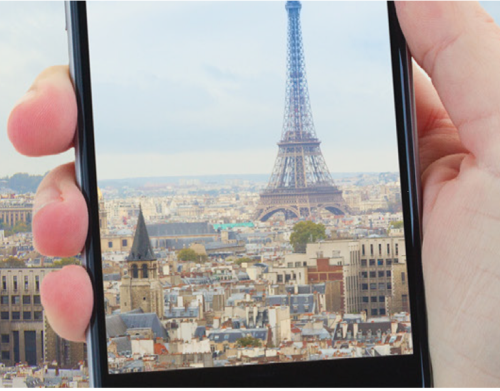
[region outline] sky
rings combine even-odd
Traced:
[[[284,108],[286,71],[286,13],[283,2],[247,2],[89,3],[90,47],[99,179],[149,176],[270,173],[277,154]],[[332,172],[397,171],[396,143],[385,2],[358,3],[305,1],[301,16],[307,75],[316,130],[327,165]],[[7,140],[6,123],[10,109],[28,88],[37,74],[47,66],[68,63],[67,40],[64,25],[64,7],[62,2],[0,2],[0,87],[0,177],[22,171],[41,175],[58,164],[73,160],[73,152],[50,158],[28,158],[18,155]],[[485,3],[492,16],[500,15],[498,3]]]

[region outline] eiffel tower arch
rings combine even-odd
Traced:
[[[286,6],[288,17],[288,39],[287,72],[285,109],[281,139],[278,145],[278,155],[267,187],[261,194],[255,217],[258,221],[266,221],[274,214],[280,212],[284,213],[286,218],[310,217],[313,212],[324,209],[337,215],[343,215],[350,212],[349,208],[342,197],[342,193],[335,184],[326,164],[320,148],[320,142],[316,135],[313,119],[307,83],[300,19],[301,2],[297,1],[287,1]]]

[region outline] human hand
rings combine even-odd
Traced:
[[[500,373],[498,366],[498,334],[500,291],[500,214],[498,205],[500,200],[500,97],[498,66],[500,62],[500,29],[476,2],[398,2],[397,7],[398,17],[413,56],[431,78],[432,82],[416,68],[415,85],[423,194],[423,228],[424,236],[422,253],[428,313],[429,339],[435,386],[475,387],[482,386],[499,387]]]
[[[61,153],[72,147],[75,134],[77,115],[76,100],[67,67],[58,66],[50,68],[41,73],[23,99],[17,103],[8,120],[8,134],[11,141],[19,152],[28,156],[41,156]],[[46,255],[65,257],[75,255],[83,249],[88,229],[88,219],[86,203],[76,184],[74,164],[70,163],[56,168],[45,177],[37,191],[34,208],[33,227],[34,245],[39,252]],[[75,341],[85,341],[85,333],[91,314],[93,303],[92,286],[87,273],[81,266],[67,266],[60,271],[47,274],[41,284],[41,297],[46,315],[54,331],[64,338]]]
[[[423,222],[424,232],[423,257],[428,310],[430,345],[436,386],[498,386],[500,382],[496,363],[498,343],[496,339],[499,314],[497,307],[500,296],[500,266],[497,261],[500,251],[500,214],[497,210],[500,197],[500,132],[497,128],[500,121],[500,89],[497,84],[496,66],[500,61],[499,29],[477,3],[418,2],[397,4],[398,17],[415,59],[431,77],[432,83],[416,68],[415,76],[418,128],[420,144],[424,210]],[[35,94],[15,107],[9,120],[8,130],[12,142],[21,153],[36,156],[59,153],[71,147],[76,123],[76,104],[67,68],[60,67],[45,71],[35,85]],[[73,165],[65,165],[56,169],[45,178],[37,194],[33,231],[37,249],[44,254],[69,256],[79,252],[83,247],[87,230],[86,205],[75,183]],[[49,321],[57,333],[70,340],[82,340],[92,310],[92,290],[88,276],[81,267],[66,267],[62,271],[47,275],[42,285],[42,299]]]

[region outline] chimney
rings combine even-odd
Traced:
[[[365,311],[361,311],[361,317],[363,322],[366,322],[366,313]]]
[[[220,327],[220,318],[218,317],[214,317],[213,322],[213,328],[215,329],[219,329]]]
[[[342,335],[344,339],[346,338],[348,325],[347,322],[343,321],[344,322],[341,322],[342,331]]]
[[[294,294],[298,294],[298,285],[296,282],[294,285]]]
[[[396,334],[397,332],[398,326],[398,322],[396,320],[392,320],[391,323],[391,334]]]
[[[353,326],[353,339],[358,339],[358,323],[354,323]]]

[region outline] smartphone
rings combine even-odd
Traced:
[[[421,255],[420,193],[411,60],[392,2],[178,2],[66,2],[71,71],[79,108],[76,142],[76,176],[89,208],[89,232],[83,256],[94,286],[94,309],[87,340],[90,377],[93,386],[304,386],[431,386]]]

